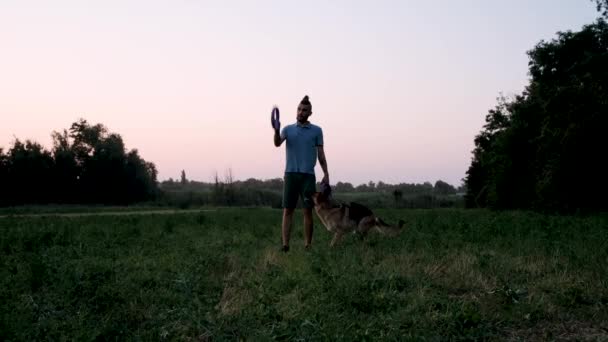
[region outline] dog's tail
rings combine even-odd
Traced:
[[[403,220],[399,220],[398,225],[396,226],[390,225],[385,222],[380,218],[376,216],[375,221],[376,222],[375,227],[380,233],[391,236],[395,236],[399,234],[403,229],[405,223]]]

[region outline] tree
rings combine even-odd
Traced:
[[[153,163],[147,162],[140,157],[137,150],[133,149],[127,154],[125,167],[127,183],[127,193],[129,202],[136,202],[153,199],[157,196],[158,192],[157,183],[157,171],[155,166]]]
[[[498,106],[487,115],[483,131],[476,136],[473,158],[465,179],[467,191],[465,198],[467,206],[486,206],[500,209],[519,208],[533,208],[545,210],[570,212],[578,210],[602,210],[608,206],[602,194],[606,192],[606,182],[599,182],[596,187],[583,186],[580,180],[589,179],[602,180],[608,172],[601,157],[605,152],[605,143],[602,139],[607,122],[608,102],[608,25],[601,19],[591,25],[587,25],[579,32],[560,32],[554,40],[548,42],[542,41],[529,52],[529,63],[530,83],[522,94],[512,99],[501,99]]]
[[[3,189],[3,192],[7,192],[9,188],[8,181],[9,170],[8,163],[8,156],[4,154],[3,148],[0,148],[0,189]],[[0,206],[8,205],[9,200],[8,196],[0,196]]]
[[[337,182],[334,187],[334,190],[337,192],[350,192],[354,191],[354,188],[352,184],[348,182]]]
[[[28,140],[24,144],[17,139],[9,150],[7,155],[8,167],[8,186],[6,190],[7,200],[10,204],[17,204],[28,203],[37,204],[46,203],[52,199],[52,170],[54,166],[54,162],[51,154],[47,151],[38,143]]]
[[[182,169],[180,178],[180,182],[182,185],[186,185],[188,181],[187,182],[185,171],[183,170]]]
[[[591,0],[594,1],[596,4],[597,11],[601,13],[604,17],[604,18],[608,18],[608,0]]]
[[[442,195],[456,194],[456,189],[451,185],[446,182],[439,180],[435,183],[433,191],[435,194]]]
[[[83,166],[93,154],[95,147],[103,138],[107,131],[107,130],[103,125],[99,124],[92,126],[84,119],[79,119],[78,121],[72,124],[69,130],[70,132],[69,137],[73,140],[72,149],[75,154],[76,160],[79,166]]]
[[[395,204],[397,207],[399,206],[401,202],[403,197],[403,193],[401,190],[397,189],[396,188],[393,192],[393,196],[394,198]]]
[[[16,139],[6,155],[0,148],[0,205],[10,205],[46,203],[84,203],[125,204],[152,199],[158,194],[157,173],[154,164],[141,159],[135,149],[127,153],[121,136],[115,133],[110,133],[102,124],[90,125],[83,118],[71,125],[70,129],[52,133],[53,145],[51,152],[44,149],[40,144],[28,140],[24,143]]]
[[[368,185],[364,183],[361,184],[355,187],[355,191],[360,192],[365,192],[370,191],[370,189]]]
[[[52,154],[55,161],[54,178],[54,188],[55,196],[59,203],[70,203],[77,202],[78,185],[80,174],[80,170],[77,162],[75,153],[69,140],[69,136],[67,130],[60,132],[52,132],[53,143]]]

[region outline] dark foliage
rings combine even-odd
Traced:
[[[557,212],[601,211],[608,209],[606,176],[608,172],[604,159],[607,146],[603,131],[607,127],[608,105],[608,24],[601,18],[594,23],[586,26],[579,32],[561,32],[550,42],[542,41],[528,53],[530,58],[529,65],[530,82],[523,94],[509,100],[502,98],[496,108],[489,111],[482,132],[476,136],[473,158],[465,179],[467,190],[465,198],[467,207],[488,207],[500,209],[533,209]],[[607,1],[598,2],[598,9],[606,9]]]
[[[157,174],[154,164],[147,162],[140,157],[137,150],[126,151],[121,135],[109,133],[102,124],[92,125],[82,119],[71,125],[69,131],[53,132],[53,151],[46,151],[40,144],[28,140],[24,143],[17,139],[5,155],[0,148],[0,205],[5,206],[28,204],[69,203],[127,204],[154,199],[158,191],[156,178]]]

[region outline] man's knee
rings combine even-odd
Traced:
[[[294,212],[295,212],[295,208],[284,208],[283,212],[284,216],[293,216]]]

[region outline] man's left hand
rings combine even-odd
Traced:
[[[281,124],[280,123],[280,116],[278,107],[274,106],[272,111],[271,114],[271,124],[273,128],[275,131],[279,131],[280,129]]]

